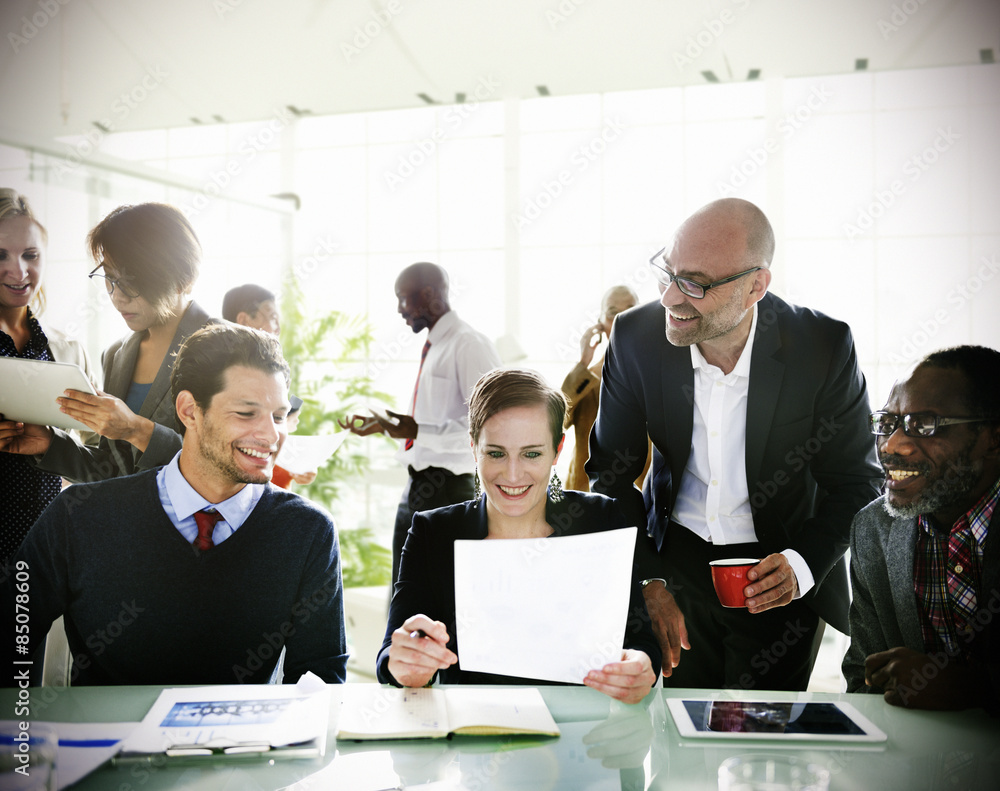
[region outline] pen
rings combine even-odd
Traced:
[[[415,639],[418,638],[424,638],[428,637],[425,631],[421,629],[417,629],[410,632],[410,637]]]

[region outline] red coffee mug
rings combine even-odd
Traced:
[[[749,583],[747,572],[761,561],[756,559],[742,558],[731,558],[710,561],[713,584],[720,602],[724,607],[733,608],[746,607],[746,598],[743,591]]]

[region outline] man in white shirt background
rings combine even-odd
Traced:
[[[414,513],[466,501],[473,498],[475,466],[470,448],[467,400],[480,376],[501,365],[499,354],[490,340],[461,319],[450,307],[448,276],[444,269],[432,263],[420,262],[407,267],[398,275],[395,285],[398,312],[415,334],[428,329],[408,414],[387,411],[390,420],[379,416],[354,416],[340,425],[361,436],[383,433],[402,441],[396,457],[408,468],[409,477],[397,509],[393,539],[392,584],[397,578],[400,554]]]
[[[878,468],[867,424],[869,404],[850,329],[842,322],[787,303],[768,292],[775,236],[761,209],[742,199],[722,199],[703,207],[681,225],[670,244],[649,262],[660,283],[661,298],[617,317],[606,357],[598,418],[591,436],[588,470],[593,490],[616,497],[628,515],[647,528],[642,575],[647,606],[664,653],[663,673],[677,686],[805,690],[821,638],[820,619],[847,633],[849,595],[844,557],[853,515],[877,495]],[[712,587],[708,561],[730,557],[761,559],[749,573],[745,608],[723,609]],[[655,450],[642,495],[632,484],[645,459],[647,431]]]

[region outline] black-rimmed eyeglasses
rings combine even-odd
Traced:
[[[706,292],[713,288],[735,280],[764,268],[760,266],[754,267],[708,284],[702,284],[688,278],[676,276],[662,265],[658,261],[666,262],[664,258],[665,247],[650,258],[649,264],[658,282],[667,287],[672,283],[676,282],[679,290],[685,295],[695,299],[701,299],[705,297]]]
[[[929,437],[934,435],[940,427],[956,424],[986,422],[988,418],[956,418],[942,417],[930,414],[908,414],[900,415],[880,410],[869,415],[871,433],[877,436],[888,436],[894,433],[901,423],[905,435],[912,437]]]
[[[139,294],[123,284],[120,279],[112,277],[106,274],[99,272],[96,269],[87,275],[92,280],[99,280],[103,279],[109,296],[113,294],[116,288],[128,299],[135,299]]]

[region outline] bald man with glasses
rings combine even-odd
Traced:
[[[805,690],[821,638],[820,619],[847,633],[849,600],[845,555],[852,516],[877,495],[878,468],[867,424],[870,408],[850,329],[842,322],[788,303],[768,292],[775,237],[766,216],[753,203],[731,198],[709,203],[681,224],[672,241],[649,262],[662,294],[660,301],[638,307],[617,318],[606,357],[598,417],[590,439],[589,474],[593,491],[616,497],[635,523],[648,529],[638,548],[645,600],[664,654],[663,672],[671,685],[689,687]],[[735,557],[758,559],[745,590],[746,608],[722,608],[712,587],[709,561]],[[647,432],[653,444],[653,462],[641,493],[631,484],[643,465]]]
[[[984,347],[964,346],[934,352],[920,361],[909,375],[895,384],[884,409],[871,415],[870,425],[884,472],[885,494],[856,515],[851,532],[851,577],[854,594],[850,615],[852,642],[842,665],[849,691],[882,694],[889,704],[914,708],[959,709],[981,706],[1000,714],[1000,508],[1000,351]]]

